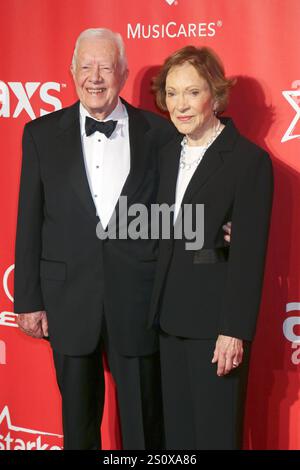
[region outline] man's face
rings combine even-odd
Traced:
[[[114,42],[108,39],[94,38],[83,38],[78,47],[75,69],[71,68],[72,73],[78,97],[83,105],[91,115],[98,119],[102,120],[111,113],[117,104],[119,93],[125,82],[128,74],[127,70],[121,75],[119,63],[118,50]]]

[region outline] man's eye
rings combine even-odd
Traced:
[[[170,92],[167,92],[167,96],[170,97],[174,96],[174,93]]]
[[[195,90],[196,91],[192,91],[191,93],[193,96],[197,96],[199,93],[199,91]]]

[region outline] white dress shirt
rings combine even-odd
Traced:
[[[129,132],[128,114],[126,109],[119,98],[117,105],[110,115],[106,117],[104,121],[113,120],[118,121],[115,129],[112,135],[108,139],[104,134],[97,131],[86,137],[85,128],[85,118],[88,116],[94,119],[88,112],[80,102],[80,121],[82,145],[86,172],[92,196],[95,204],[96,212],[100,219],[104,229],[106,228],[112,215],[130,170],[130,155]]]
[[[192,165],[190,169],[183,169],[179,167],[176,186],[175,208],[174,211],[174,225],[178,215],[184,195],[191,179],[196,169],[203,157],[205,146],[185,146],[185,155],[184,159],[187,164],[190,164],[197,161],[198,157],[202,154],[201,158],[197,164]]]

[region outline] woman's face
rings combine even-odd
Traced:
[[[207,130],[211,128],[214,115],[213,110],[214,100],[207,82],[204,78],[200,76],[194,66],[187,62],[181,65],[171,68],[166,79],[166,104],[172,121],[180,133],[188,135],[192,139],[196,140],[204,135]]]

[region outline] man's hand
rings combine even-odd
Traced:
[[[237,367],[241,364],[243,357],[243,340],[223,335],[219,335],[216,344],[212,361],[212,363],[218,363],[217,372],[217,376],[222,376],[227,374],[233,369]]]
[[[228,222],[222,227],[225,233],[224,238],[226,242],[230,243],[231,237],[231,221]]]
[[[30,336],[36,338],[40,339],[44,337],[48,337],[48,323],[47,318],[46,311],[36,311],[38,312],[26,313],[18,314],[17,323],[21,331]]]

